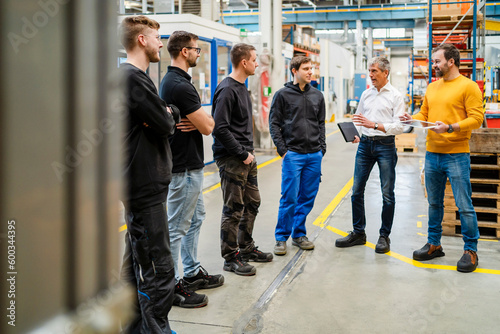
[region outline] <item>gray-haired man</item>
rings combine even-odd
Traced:
[[[367,180],[375,163],[377,163],[380,171],[380,180],[383,197],[382,224],[379,237],[375,251],[380,254],[390,251],[390,243],[389,236],[393,222],[395,203],[394,189],[395,185],[395,168],[398,159],[395,144],[395,135],[404,132],[398,116],[405,114],[405,109],[402,95],[388,81],[390,66],[389,62],[386,58],[376,57],[369,60],[369,75],[373,86],[362,93],[358,109],[352,120],[357,124],[361,137],[356,137],[354,143],[360,143],[357,151],[355,165],[353,190],[351,199],[352,203],[353,231],[348,236],[336,240],[336,247],[350,247],[356,245],[362,245],[366,243],[366,236],[365,232],[366,220],[364,204],[364,192]]]

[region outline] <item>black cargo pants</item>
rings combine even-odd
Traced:
[[[125,219],[127,224],[126,245],[122,269],[122,279],[131,284],[137,293],[137,306],[133,321],[123,329],[125,333],[160,333],[170,334],[171,330],[168,321],[168,314],[172,306],[175,284],[174,268],[170,248],[166,206],[164,202],[150,207],[137,209],[125,208]]]

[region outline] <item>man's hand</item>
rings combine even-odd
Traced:
[[[360,114],[357,114],[353,115],[353,123],[354,121],[355,125],[362,126],[368,128],[374,128],[375,124],[375,122],[373,122],[367,119],[364,115]]]
[[[354,144],[355,143],[359,143],[360,142],[360,138],[359,137],[355,135],[354,139],[352,143]]]
[[[403,115],[399,116],[400,121],[403,122],[407,121],[412,120],[412,116],[406,112]]]
[[[242,162],[247,165],[251,163],[254,159],[255,158],[254,155],[253,155],[250,153],[248,153],[248,155],[247,159],[246,159]]]
[[[443,133],[448,131],[449,127],[449,125],[444,123],[440,121],[436,121],[435,124],[436,127],[431,129],[429,129],[437,133]]]
[[[183,132],[188,132],[197,130],[197,129],[188,118],[181,118],[181,122],[176,125],[177,129],[181,130]]]

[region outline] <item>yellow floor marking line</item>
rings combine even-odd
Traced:
[[[422,228],[422,221],[417,221],[417,228]]]
[[[341,130],[337,130],[332,132],[328,134],[327,134],[325,138],[329,136],[339,132]]]
[[[127,228],[126,224],[125,224],[121,226],[120,225],[119,232],[122,232],[126,230]]]
[[[213,172],[206,172],[204,173],[204,177],[217,173],[215,171]]]
[[[338,205],[343,198],[345,197],[352,187],[353,181],[352,177],[343,188],[323,211],[313,223],[313,224],[322,228],[325,227],[325,222]],[[418,268],[423,268],[456,271],[456,266],[444,265],[439,265],[419,262],[397,253],[390,251],[384,255],[386,255],[394,258]],[[490,269],[478,268],[473,272],[500,275],[500,270]],[[343,237],[347,236],[349,234],[329,225],[325,228]],[[375,250],[375,245],[367,241],[365,246]],[[424,234],[418,233],[417,234],[424,236]],[[486,239],[478,239],[483,241]],[[497,241],[495,240],[487,240],[490,241]]]
[[[325,222],[327,219],[332,213],[343,198],[345,197],[352,187],[353,183],[353,176],[342,189],[335,197],[330,203],[316,219],[313,223],[313,224],[322,228],[325,226]]]

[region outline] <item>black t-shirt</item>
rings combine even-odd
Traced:
[[[198,93],[192,83],[190,75],[183,70],[177,67],[169,66],[168,71],[162,80],[160,87],[160,97],[169,104],[173,104],[178,107],[183,118],[201,108],[201,101]],[[204,161],[203,138],[201,133],[196,130],[188,132],[183,132],[176,129],[174,135],[169,137],[170,145],[172,151],[173,161],[172,173],[179,173],[188,170],[198,169],[204,167]]]
[[[253,134],[252,111],[252,104],[250,95],[245,85],[237,81],[230,77],[226,77],[217,87],[213,97],[212,115],[215,122],[215,126],[213,131],[214,141],[213,148],[214,158],[217,159],[227,156],[235,156],[244,161],[248,156],[248,152],[253,151]]]

